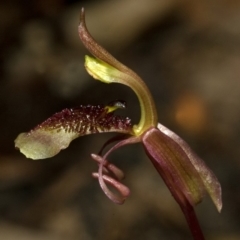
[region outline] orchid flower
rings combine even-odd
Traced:
[[[115,115],[116,109],[124,109],[127,105],[122,101],[114,101],[107,105],[90,105],[67,109],[55,114],[29,132],[20,134],[15,141],[15,146],[27,157],[33,159],[42,159],[52,157],[69,146],[70,142],[76,138],[84,135],[96,133],[116,132],[123,135],[109,140],[103,147],[99,154],[91,154],[92,159],[96,161],[98,165],[98,171],[92,174],[94,178],[97,178],[103,191],[109,199],[118,204],[122,204],[129,195],[131,190],[121,182],[124,176],[123,172],[117,167],[107,160],[110,153],[123,146],[128,144],[141,143],[143,146],[147,155],[159,173],[182,210],[189,226],[194,239],[204,239],[204,237],[195,214],[193,207],[202,201],[206,191],[209,194],[219,213],[222,207],[221,192],[221,187],[217,179],[213,173],[206,165],[193,151],[186,142],[173,132],[158,122],[156,107],[150,92],[146,85],[143,81],[137,74],[117,60],[93,39],[86,27],[84,9],[82,9],[78,30],[81,41],[84,45],[94,57],[85,56],[85,67],[87,71],[92,77],[105,83],[118,83],[123,84],[131,88],[137,96],[140,104],[141,115],[139,123],[132,125],[130,119]],[[118,140],[120,140],[104,154],[101,154],[107,145]],[[116,189],[118,193],[112,191],[108,186],[109,185]]]

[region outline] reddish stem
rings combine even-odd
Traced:
[[[159,173],[167,186],[169,189],[172,195],[179,205],[181,209],[185,216],[187,223],[189,227],[194,240],[205,240],[203,233],[200,226],[193,207],[192,205],[181,190],[175,183],[173,177],[169,172],[165,171],[164,170],[161,165],[158,164],[154,158],[150,155],[148,151],[146,151],[146,152],[156,169]]]
[[[184,204],[181,203],[175,198],[178,203],[184,214],[189,227],[191,231],[192,235],[194,239],[195,240],[203,240],[205,239],[202,231],[197,218],[193,207],[186,198],[185,200],[186,200]]]

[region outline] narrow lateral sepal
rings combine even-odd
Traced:
[[[169,189],[174,192],[179,196],[183,196],[193,205],[195,205],[201,201],[204,195],[204,186],[201,178],[198,172],[195,168],[190,160],[187,155],[179,145],[179,144],[173,141],[170,137],[166,135],[157,128],[150,129],[143,135],[142,140],[145,149],[152,162],[157,170],[161,175]]]
[[[195,168],[200,176],[204,185],[205,189],[208,193],[212,200],[218,211],[221,212],[222,206],[222,191],[221,186],[217,178],[210,168],[208,168],[204,161],[198,156],[184,140],[175,133],[163,125],[159,123],[158,124],[158,129],[164,134],[170,138],[177,144],[181,147],[181,149],[185,152],[192,164]]]

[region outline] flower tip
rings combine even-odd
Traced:
[[[69,141],[63,142],[64,141],[59,141],[53,136],[47,132],[42,131],[38,130],[39,131],[32,132],[31,134],[27,133],[22,133],[18,135],[14,142],[15,142],[15,148],[19,149],[20,152],[28,158],[35,160],[37,160],[49,158],[54,156],[60,152],[60,150],[65,148],[69,145]]]
[[[99,156],[96,154],[92,154],[94,153],[90,154],[90,156],[91,156],[93,160],[98,161],[99,160]]]
[[[216,207],[218,212],[220,213],[222,209],[222,200],[221,193],[221,189],[220,187],[219,197],[215,199],[213,199],[214,204]]]
[[[219,205],[216,206],[219,213],[221,213],[222,207],[222,202],[221,199]]]
[[[38,160],[48,158],[53,156],[57,154],[60,150],[60,149],[48,148],[46,143],[45,142],[40,140],[38,141],[36,138],[35,134],[22,133],[18,135],[18,136],[15,140],[15,147],[17,150],[18,148],[20,152],[28,158],[35,160]],[[36,136],[38,134],[37,132]]]
[[[85,22],[85,11],[84,7],[82,7],[80,13],[80,24]]]

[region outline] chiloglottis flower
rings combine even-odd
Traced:
[[[137,96],[140,104],[141,116],[138,124],[132,125],[130,119],[115,115],[115,110],[125,108],[125,102],[121,101],[114,101],[107,105],[88,105],[70,109],[66,109],[54,115],[27,133],[21,133],[15,141],[15,146],[27,157],[33,159],[42,159],[51,157],[57,154],[61,150],[66,148],[75,138],[89,134],[97,133],[116,132],[122,134],[106,142],[99,154],[91,154],[92,159],[98,163],[98,171],[92,174],[94,178],[97,178],[102,189],[109,199],[118,204],[122,204],[129,195],[131,190],[121,182],[124,176],[123,172],[113,164],[106,160],[111,152],[127,144],[141,143],[143,146],[147,155],[159,173],[182,210],[189,226],[194,239],[204,239],[203,235],[197,220],[193,207],[197,204],[201,202],[206,192],[209,194],[219,213],[222,207],[221,192],[221,187],[217,179],[213,173],[206,165],[193,151],[185,141],[176,134],[158,122],[156,107],[150,92],[146,85],[143,81],[137,74],[117,60],[93,39],[86,27],[84,9],[81,10],[81,20],[78,29],[79,35],[81,40],[84,45],[94,57],[85,56],[85,67],[87,71],[92,77],[105,83],[118,83],[123,84],[131,88]],[[107,145],[117,140],[119,141],[104,154],[101,154]],[[108,185],[110,185],[118,191],[118,194],[109,190]]]

